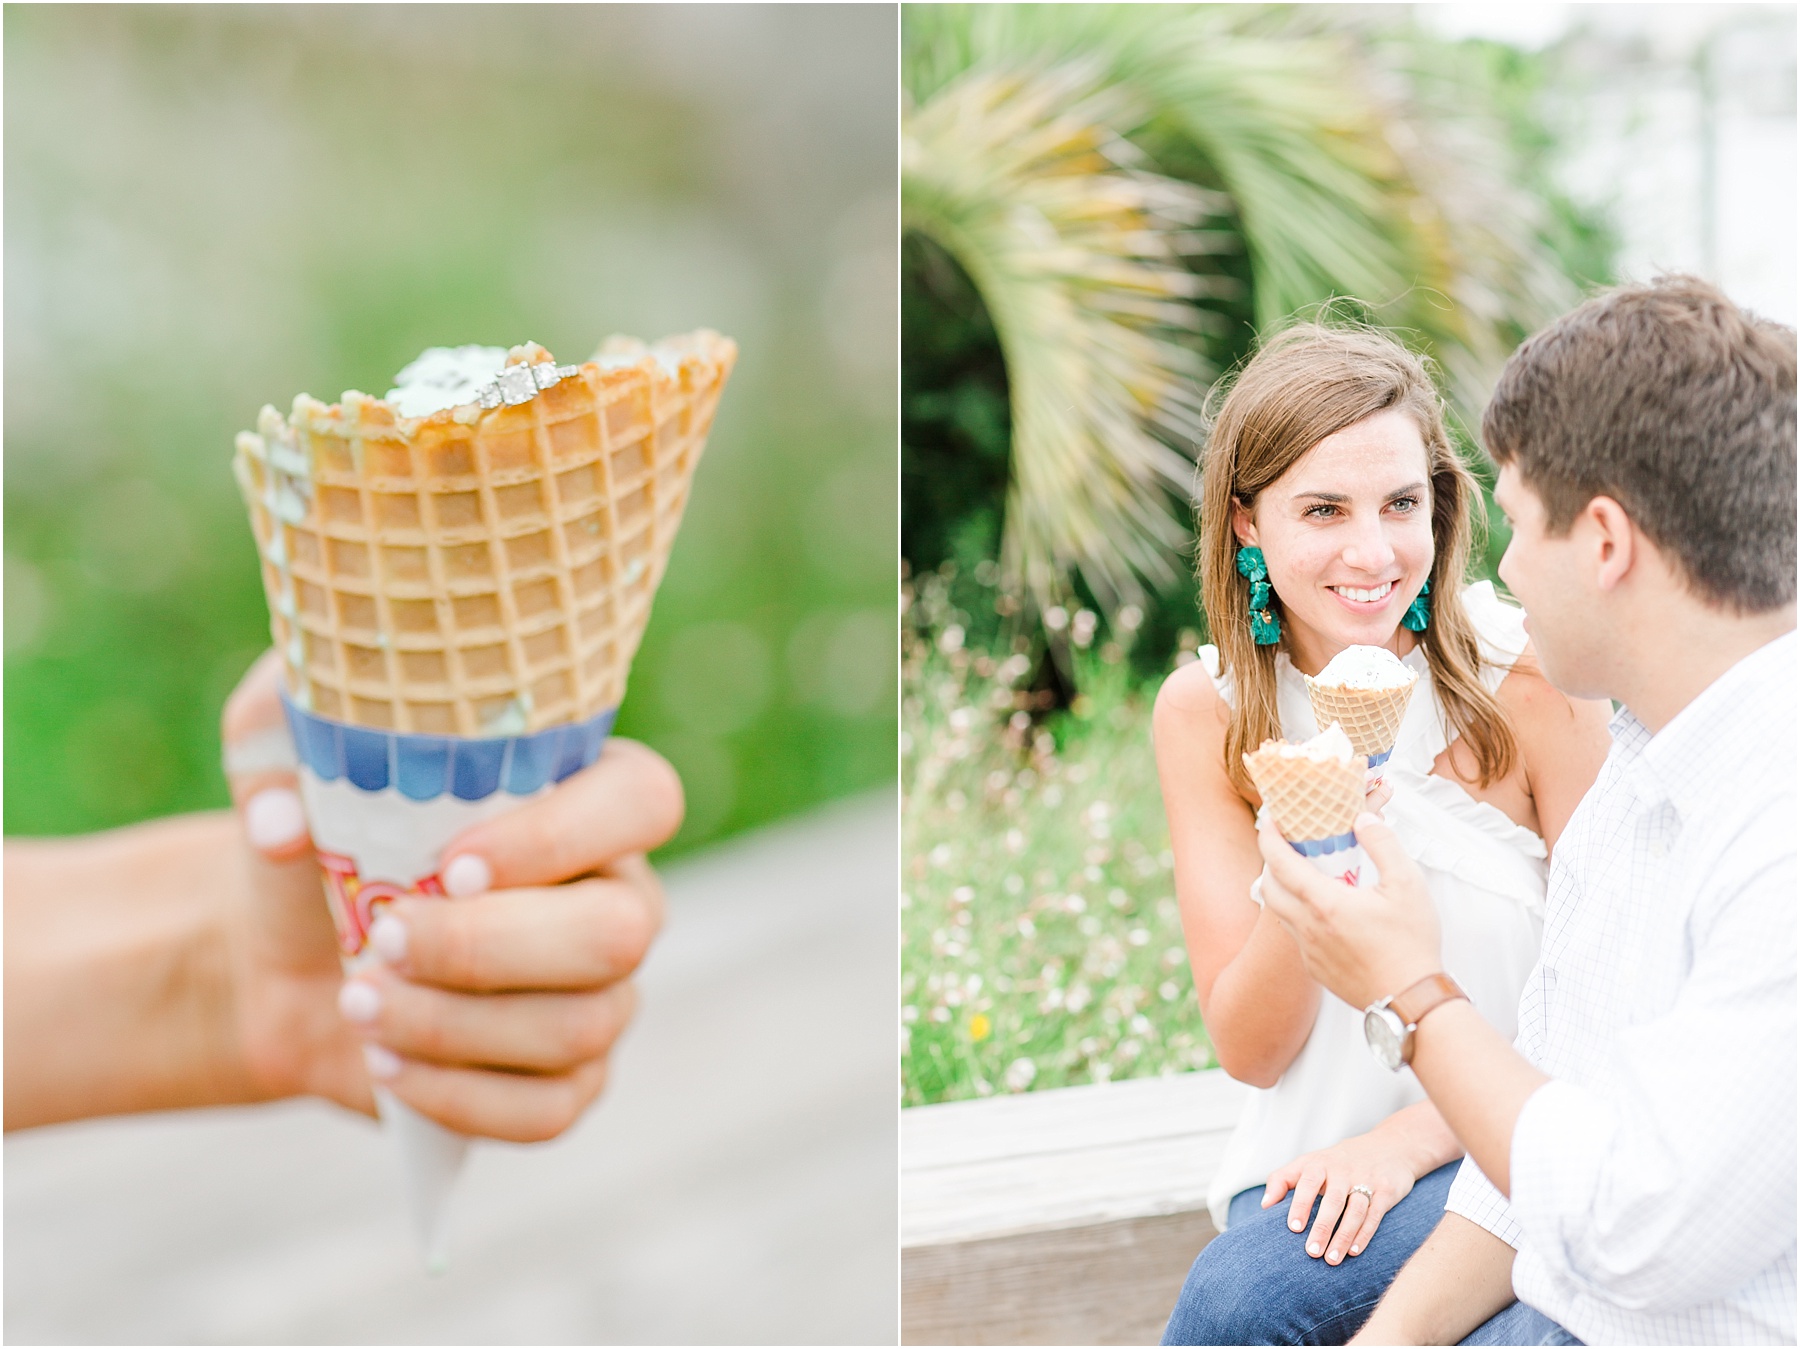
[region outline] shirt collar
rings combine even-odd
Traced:
[[[1800,641],[1792,630],[1746,655],[1710,684],[1654,736],[1628,709],[1620,708],[1611,725],[1626,768],[1641,796],[1669,801],[1684,819],[1704,801],[1729,792],[1726,780],[1746,752],[1752,752],[1769,698],[1791,696]]]

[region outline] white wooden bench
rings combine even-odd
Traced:
[[[1206,1191],[1248,1089],[1218,1070],[908,1109],[901,1117],[902,1342],[906,1344],[1156,1344],[1193,1256],[1216,1233],[1205,1206]]]

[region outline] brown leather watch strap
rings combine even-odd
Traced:
[[[1410,1032],[1429,1012],[1446,1002],[1457,999],[1470,1000],[1466,992],[1446,973],[1438,972],[1418,981],[1390,999],[1389,1006]]]

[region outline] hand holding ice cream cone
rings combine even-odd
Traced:
[[[299,812],[291,748],[279,700],[279,660],[271,653],[252,667],[227,705],[223,729],[227,775],[242,827],[255,853],[236,925],[238,1033],[263,1097],[316,1094],[371,1115],[376,1111],[364,1046],[376,1046],[399,1070],[383,1085],[431,1118],[470,1134],[523,1142],[553,1136],[579,1117],[600,1090],[608,1054],[632,1007],[630,977],[662,921],[662,888],[643,855],[671,838],[682,817],[681,783],[664,759],[632,741],[611,739],[597,763],[522,806],[461,832],[446,849],[443,869],[458,903],[418,900],[385,906],[401,954],[352,981],[374,993],[345,996],[338,941],[320,892],[319,865]],[[290,829],[260,836],[254,813]],[[473,969],[452,953],[479,949],[485,963]],[[572,955],[585,949],[596,957],[584,963]]]
[[[584,364],[561,366],[540,346],[433,348],[403,370],[384,400],[352,392],[330,406],[301,394],[287,417],[265,406],[253,431],[238,436],[235,469],[259,548],[273,636],[284,667],[283,707],[299,761],[298,784],[348,976],[340,1009],[350,1021],[385,1032],[365,1048],[381,1114],[398,1141],[414,1215],[432,1267],[442,1266],[442,1213],[469,1131],[536,1139],[560,1133],[598,1090],[604,1072],[587,1048],[564,1048],[545,1063],[520,1053],[533,1024],[568,1026],[571,1009],[545,1011],[545,992],[508,953],[541,914],[567,906],[567,891],[541,896],[537,910],[486,894],[456,909],[485,916],[447,965],[435,962],[430,932],[449,920],[443,898],[508,882],[485,857],[456,853],[456,840],[594,764],[609,734],[737,347],[704,330],[654,345],[612,338]],[[483,1076],[442,1064],[442,1043],[410,1032],[432,1010],[411,985],[388,978],[399,967],[440,989],[468,990],[510,1010],[510,1032],[470,1045],[470,1060],[569,1075],[562,1085],[527,1078],[498,1093]],[[641,945],[601,969],[561,969],[567,987],[617,979],[642,957]],[[609,1029],[592,1037],[609,1045],[630,1007],[613,996],[575,1009]],[[563,952],[600,950],[592,935]],[[540,866],[568,847],[556,839]]]
[[[1268,819],[1259,830],[1258,845],[1267,867],[1261,888],[1265,906],[1294,937],[1310,975],[1348,1005],[1360,1009],[1444,967],[1440,919],[1423,876],[1388,825],[1366,813],[1352,823],[1359,847],[1382,872],[1378,883],[1350,890],[1305,867]]]

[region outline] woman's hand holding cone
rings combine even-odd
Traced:
[[[608,1054],[636,1008],[631,977],[662,923],[663,891],[644,854],[673,836],[684,812],[680,782],[666,761],[636,742],[612,740],[596,763],[544,796],[466,830],[445,850],[441,874],[453,899],[404,898],[383,909],[370,935],[381,962],[345,983],[309,839],[275,827],[298,818],[281,795],[295,793],[292,771],[251,757],[233,777],[233,795],[247,834],[259,845],[257,893],[246,926],[244,1038],[275,1095],[310,1091],[372,1113],[371,1074],[414,1108],[459,1132],[526,1142],[552,1137],[571,1126],[604,1086]],[[271,654],[252,669],[226,709],[226,745],[258,745],[262,731],[281,728],[278,663]]]

